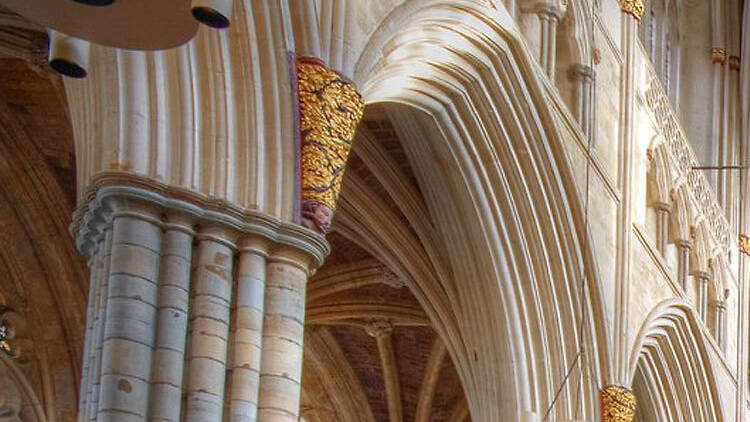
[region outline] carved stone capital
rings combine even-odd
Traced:
[[[373,320],[365,325],[365,330],[367,334],[377,339],[387,337],[391,335],[393,327],[389,321],[385,320]]]
[[[104,174],[90,185],[89,201],[84,202],[74,214],[70,230],[75,237],[77,246],[84,254],[89,255],[94,251],[98,240],[111,224],[112,215],[125,210],[121,204],[130,204],[131,208],[149,210],[149,214],[163,227],[168,228],[177,223],[187,231],[197,226],[197,237],[211,236],[232,244],[232,249],[236,248],[236,242],[249,236],[258,239],[268,246],[270,254],[274,256],[291,257],[300,265],[311,271],[320,266],[330,251],[330,246],[322,235],[299,225],[281,221],[263,213],[242,209],[226,202],[216,201],[196,193],[162,184],[136,176],[117,174]]]
[[[568,76],[570,80],[589,84],[594,82],[596,75],[595,70],[590,66],[582,64],[575,64],[571,65],[568,71]]]
[[[605,386],[600,392],[601,416],[602,422],[631,422],[634,420],[637,403],[635,396],[632,391],[625,387],[614,385]]]
[[[739,236],[739,248],[740,252],[745,254],[746,255],[750,256],[750,239],[747,235],[741,234]]]
[[[541,2],[543,3],[538,3],[531,8],[529,11],[538,15],[540,19],[557,22],[562,18],[564,11],[560,8],[555,5],[549,3]]]
[[[623,12],[632,16],[639,21],[642,19],[645,9],[643,0],[621,0],[621,9]]]
[[[717,64],[725,64],[727,61],[727,52],[725,48],[724,48],[715,47],[711,49],[711,53],[712,63]]]

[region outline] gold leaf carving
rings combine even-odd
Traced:
[[[327,230],[340,192],[345,168],[355,132],[364,110],[364,103],[353,84],[319,62],[311,59],[298,59],[296,66],[298,86],[299,116],[299,127],[301,139],[301,178],[302,190],[301,194],[303,219],[305,224],[322,232]]]
[[[637,404],[637,401],[632,391],[624,387],[614,385],[610,385],[603,388],[600,393],[600,397],[602,416],[601,418],[602,422],[633,422]]]
[[[645,10],[643,0],[621,0],[621,7],[622,11],[626,13],[631,15],[640,21],[642,18]]]

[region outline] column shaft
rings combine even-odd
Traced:
[[[665,256],[668,239],[669,216],[669,212],[667,209],[658,207],[656,208],[657,222],[657,246],[662,256]]]
[[[130,211],[126,213],[115,214],[113,222],[111,256],[101,366],[101,381],[97,421],[145,421],[147,417],[150,387],[149,383],[156,322],[157,284],[161,245],[161,229],[149,213],[138,211]]]
[[[696,274],[696,278],[698,283],[698,294],[697,303],[698,313],[701,319],[704,323],[708,324],[708,288],[709,280],[708,275],[704,273]]]
[[[686,289],[688,281],[689,273],[690,246],[684,243],[678,243],[678,280],[683,290]]]
[[[104,326],[107,310],[112,241],[112,232],[111,227],[104,230],[104,240],[102,260],[103,261],[101,279],[95,294],[95,314],[93,338],[92,345],[93,349],[90,354],[91,362],[90,364],[92,369],[89,375],[89,402],[86,411],[86,418],[89,420],[97,420],[98,402],[100,389],[102,348],[104,337]]]
[[[307,274],[303,267],[284,261],[271,261],[267,268],[267,281],[262,343],[262,352],[258,409],[258,417],[261,422],[297,422],[300,402],[305,304],[305,294]]]
[[[590,135],[593,124],[593,116],[591,110],[591,100],[593,83],[595,78],[595,72],[590,66],[582,64],[575,64],[568,70],[568,78],[572,81],[575,88],[575,94],[577,98],[577,109],[575,113],[582,131],[587,138]]]
[[[266,255],[264,249],[245,243],[241,247],[236,293],[236,305],[233,337],[233,357],[231,378],[230,405],[230,422],[251,422],[257,419],[258,396],[261,361],[261,354],[263,319],[266,273]]]
[[[194,234],[190,224],[171,221],[167,224],[164,237],[159,279],[157,326],[151,382],[151,402],[149,412],[149,421],[160,421],[179,422],[182,402],[182,388],[188,320],[188,308],[193,238]]]
[[[90,258],[88,263],[90,280],[87,307],[85,338],[81,376],[78,412],[78,421],[82,422],[87,420],[86,415],[86,408],[90,399],[90,372],[92,371],[91,364],[92,361],[91,356],[95,347],[93,343],[94,322],[96,310],[95,305],[98,291],[100,287],[101,279],[101,266],[103,251],[103,241],[98,246],[96,253]]]
[[[201,232],[194,275],[190,316],[189,347],[187,385],[187,399],[185,417],[185,422],[221,422],[223,417],[225,379],[232,285],[233,252],[231,244],[222,232]]]
[[[379,352],[388,401],[388,409],[390,418],[390,422],[399,422],[403,421],[403,411],[401,399],[400,386],[398,375],[396,359],[390,332],[386,334],[376,336],[377,343]]]
[[[725,351],[726,341],[726,302],[722,300],[716,300],[713,305],[715,312],[715,322],[714,333],[715,339],[719,346],[722,351]]]

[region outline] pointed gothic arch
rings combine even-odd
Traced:
[[[720,404],[716,381],[705,344],[701,323],[690,304],[680,299],[671,299],[662,302],[654,308],[641,327],[630,355],[629,377],[639,403],[636,421],[640,422],[683,421],[720,422],[724,420]]]

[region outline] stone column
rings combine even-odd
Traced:
[[[401,400],[400,381],[398,376],[397,363],[392,341],[392,325],[387,321],[375,321],[366,327],[367,333],[376,339],[378,348],[386,391],[390,422],[398,422],[403,421],[403,409]]]
[[[218,226],[209,226],[200,230],[197,237],[199,242],[195,262],[190,310],[189,348],[186,391],[187,395],[185,418],[185,422],[221,422],[223,418],[224,396],[232,288],[233,251],[235,247],[232,234],[225,229]]]
[[[235,319],[233,323],[233,353],[230,400],[230,422],[256,421],[257,417],[258,397],[261,362],[262,335],[266,276],[267,246],[266,241],[257,236],[243,238],[240,244],[239,269],[237,274]]]
[[[151,376],[151,400],[149,412],[149,420],[171,422],[179,422],[182,402],[182,389],[188,321],[188,311],[191,265],[194,233],[191,221],[178,215],[173,215],[168,217],[166,222],[161,260],[158,293],[158,310],[154,360]]]
[[[689,276],[690,260],[690,255],[691,243],[684,241],[676,241],[675,243],[677,247],[678,253],[678,281],[681,287],[685,290],[687,286]]]
[[[147,417],[150,388],[149,381],[156,323],[157,290],[158,274],[161,246],[161,229],[157,214],[147,207],[138,205],[134,200],[115,203],[115,211],[113,215],[111,253],[101,360],[100,392],[98,402],[97,421],[145,421]]]
[[[308,275],[308,260],[298,252],[290,248],[282,248],[269,256],[266,278],[267,281],[262,341],[262,352],[258,406],[258,419],[262,422],[297,422],[300,402],[306,284]]]
[[[85,410],[85,420],[96,420],[97,416],[100,387],[101,365],[102,347],[104,336],[104,324],[108,299],[109,276],[112,242],[112,232],[111,227],[107,226],[104,229],[104,242],[102,252],[102,267],[100,277],[101,281],[95,292],[94,317],[94,326],[92,344],[92,348],[89,355],[91,360],[90,366],[87,396],[88,396],[88,403]]]
[[[714,335],[717,343],[722,351],[726,351],[726,329],[727,309],[726,294],[721,299],[717,299],[712,303],[715,315],[714,322]]]
[[[709,274],[703,271],[694,272],[694,277],[697,283],[697,298],[696,305],[700,319],[704,321],[704,323],[708,324],[708,296]]]
[[[539,18],[541,30],[540,45],[540,63],[550,80],[554,82],[555,76],[557,39],[557,26],[561,16],[561,11],[556,7],[550,4],[542,3],[535,7],[535,12]]]
[[[657,217],[656,224],[657,247],[662,256],[665,256],[669,233],[669,226],[670,208],[669,204],[659,203],[661,204],[655,204],[656,216]]]
[[[592,92],[595,79],[595,72],[593,68],[587,65],[581,64],[574,64],[569,70],[568,74],[569,78],[574,84],[576,91],[577,102],[576,116],[583,133],[587,138],[591,133],[593,128],[592,99]]]
[[[93,369],[91,364],[96,346],[93,340],[95,317],[97,311],[96,306],[98,302],[98,296],[102,281],[103,244],[103,240],[100,236],[100,240],[97,244],[97,249],[93,256],[89,259],[88,263],[90,279],[89,284],[89,290],[87,306],[87,312],[83,358],[81,373],[81,394],[79,394],[78,418],[78,422],[87,421],[87,407],[90,401],[91,387],[91,380]]]
[[[603,388],[600,392],[601,418],[601,422],[631,422],[634,420],[637,403],[635,396],[631,390],[625,387],[614,385],[610,385]]]
[[[322,235],[300,226],[257,213],[242,213],[228,206],[198,201],[188,202],[181,191],[151,190],[132,184],[100,187],[96,199],[84,207],[85,215],[73,221],[79,247],[95,262],[100,261],[99,277],[92,273],[93,298],[88,318],[94,325],[88,332],[88,381],[82,382],[82,393],[86,395],[83,420],[99,421],[240,422],[260,420],[296,422],[299,405],[306,284],[309,272],[321,265],[330,248]],[[234,253],[239,252],[238,269],[234,274]],[[97,242],[103,246],[95,253]]]

